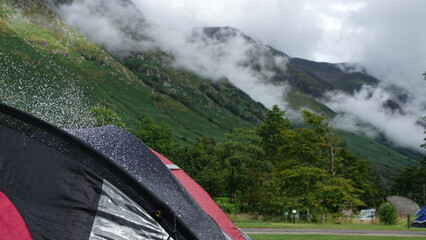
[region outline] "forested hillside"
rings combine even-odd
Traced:
[[[17,1],[15,5],[1,2],[0,16],[1,32],[1,60],[0,65],[2,86],[0,92],[1,101],[34,114],[54,124],[64,127],[86,127],[95,125],[91,112],[93,107],[103,107],[114,109],[130,130],[135,129],[142,116],[149,116],[159,122],[165,122],[173,128],[175,140],[187,139],[194,141],[197,136],[209,135],[219,140],[224,138],[224,133],[229,132],[236,127],[252,127],[264,118],[265,110],[263,105],[254,101],[243,92],[226,82],[213,82],[204,80],[193,73],[170,68],[155,61],[157,53],[146,52],[134,57],[118,61],[99,47],[89,41],[59,19],[57,15],[47,7],[43,1]]]
[[[304,206],[310,211],[336,213],[350,203],[352,207],[374,206],[384,194],[383,180],[388,187],[394,176],[406,166],[417,164],[422,157],[421,153],[394,145],[384,137],[373,138],[357,133],[333,129],[332,120],[337,113],[320,101],[328,91],[339,90],[350,94],[360,89],[362,85],[375,86],[380,82],[356,66],[313,62],[288,56],[284,53],[254,40],[234,28],[195,28],[190,39],[198,51],[213,48],[215,60],[228,66],[230,53],[229,42],[244,43],[243,59],[222,72],[215,68],[205,70],[214,74],[201,74],[196,63],[192,67],[184,64],[181,56],[156,45],[145,48],[135,48],[132,42],[122,48],[112,48],[108,44],[94,41],[66,23],[55,10],[55,4],[70,3],[74,1],[0,1],[0,101],[28,112],[63,128],[76,128],[115,124],[127,129],[143,140],[152,148],[164,154],[183,168],[214,196],[228,197],[250,211],[258,211],[265,214],[281,214],[284,209]],[[270,86],[283,98],[286,107],[266,106],[260,102],[270,97],[267,90],[262,96],[249,95],[251,88]],[[154,40],[138,27],[125,25],[126,20],[119,21],[119,25],[133,42],[154,44]],[[257,79],[261,83],[248,86],[230,81],[231,74]],[[141,26],[148,27],[139,11],[133,10]],[[401,108],[396,101],[389,100],[386,106],[392,110]],[[131,7],[131,1],[120,0],[118,6]],[[401,99],[409,95],[399,94]]]

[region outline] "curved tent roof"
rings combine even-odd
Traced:
[[[405,197],[399,196],[390,196],[386,198],[386,200],[394,205],[397,209],[400,216],[411,216],[417,213],[420,209],[420,208],[417,203],[412,200]]]
[[[159,199],[171,208],[177,218],[189,227],[202,239],[221,239],[223,236],[221,230],[213,220],[201,209],[199,205],[179,182],[162,162],[143,142],[127,131],[117,126],[104,126],[96,128],[74,130],[69,132],[108,157],[133,177],[142,185],[146,187]]]
[[[168,166],[171,171],[176,177],[180,182],[188,191],[200,205],[218,224],[233,240],[237,240],[251,239],[243,236],[240,231],[222,210],[204,189],[183,170],[181,169],[168,159],[157,152],[152,150],[166,166]]]
[[[412,222],[411,227],[417,227],[426,228],[426,205],[423,205],[419,212],[416,215],[416,219]]]
[[[108,239],[128,239],[127,234],[146,234],[146,238],[139,235],[133,239],[166,239],[170,236],[174,239],[226,239],[217,225],[200,207],[161,163],[140,141],[125,131],[116,127],[103,128],[118,134],[109,137],[106,131],[97,131],[105,141],[99,142],[89,142],[95,133],[90,130],[75,131],[81,140],[41,120],[0,103],[0,212],[10,208],[7,213],[14,213],[13,208],[7,207],[12,204],[22,218],[30,234],[33,239],[99,239],[102,234]],[[0,218],[0,233],[8,232],[5,222],[12,218]],[[144,158],[157,159],[143,165],[139,161]],[[109,224],[123,227],[123,232],[115,231]]]

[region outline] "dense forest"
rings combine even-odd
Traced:
[[[213,197],[219,200],[225,211],[237,213],[246,212],[254,215],[281,216],[293,209],[308,216],[312,222],[318,221],[326,214],[332,216],[341,216],[344,209],[356,211],[362,208],[376,208],[388,194],[405,196],[414,200],[420,205],[424,204],[426,188],[426,157],[420,164],[406,167],[393,180],[392,186],[385,186],[383,178],[370,162],[350,152],[345,142],[336,135],[332,125],[326,118],[305,110],[301,112],[304,124],[293,125],[285,115],[285,111],[275,105],[271,110],[267,110],[266,117],[256,128],[237,128],[222,141],[217,142],[209,136],[197,138],[197,142],[189,142],[184,137],[182,142],[173,141],[173,129],[164,122],[156,122],[149,116],[140,116],[139,126],[132,132],[148,146],[161,153],[183,169],[203,187]],[[98,126],[111,124],[126,128],[124,121],[112,110],[102,107],[93,107],[92,112]],[[421,146],[426,149],[426,138]]]
[[[196,143],[177,143],[172,141],[172,130],[166,123],[156,123],[148,115],[142,118],[139,126],[134,134],[149,146],[167,157],[182,168],[213,196],[226,198],[234,208],[225,210],[237,212],[249,212],[256,215],[280,216],[294,209],[311,216],[311,220],[316,221],[324,214],[339,215],[344,210],[354,210],[366,207],[375,207],[385,196],[385,189],[381,176],[367,161],[349,152],[344,141],[340,140],[327,119],[307,111],[302,112],[304,122],[303,126],[293,126],[285,116],[285,112],[274,105],[273,110],[268,110],[266,118],[259,126],[252,129],[235,129],[223,142],[216,142],[208,137],[198,138]],[[96,108],[92,111],[97,118],[99,125],[113,124],[125,127],[123,121],[110,109]]]

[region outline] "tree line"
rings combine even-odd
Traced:
[[[294,126],[285,116],[285,111],[275,106],[267,112],[263,122],[257,127],[250,129],[234,129],[233,133],[227,135],[226,140],[218,142],[208,136],[197,138],[195,143],[178,143],[172,141],[172,128],[164,123],[158,123],[148,116],[142,118],[138,127],[133,133],[147,145],[168,158],[183,169],[213,197],[223,197],[229,199],[230,203],[239,205],[242,211],[272,216],[280,216],[295,209],[310,216],[312,221],[317,221],[319,216],[326,214],[341,214],[342,210],[365,208],[376,208],[386,195],[385,185],[378,171],[372,167],[368,161],[350,153],[345,143],[334,132],[332,125],[324,118],[308,111],[302,111],[303,126]],[[390,190],[392,194],[408,197],[424,205],[426,188],[426,158],[417,166],[408,166],[396,177]],[[125,128],[125,124],[114,111],[96,106],[92,111],[98,126],[113,124]],[[426,138],[422,147],[426,149]]]
[[[294,208],[303,213],[307,213],[314,222],[323,214],[341,214],[342,210],[355,209],[363,207],[375,207],[383,199],[385,192],[381,176],[367,161],[350,153],[343,141],[339,139],[331,125],[325,118],[306,111],[302,112],[304,123],[302,127],[293,126],[285,116],[285,112],[276,106],[268,110],[264,121],[259,126],[252,129],[235,129],[232,134],[227,135],[226,140],[217,142],[208,137],[201,137],[194,143],[177,143],[172,141],[172,129],[164,123],[157,123],[149,117],[143,117],[134,134],[150,147],[161,153],[183,169],[213,197],[227,197],[230,203],[238,204],[243,211],[272,216],[280,216]],[[111,110],[95,108],[93,112],[98,119],[99,125],[112,124],[124,126],[117,115]]]

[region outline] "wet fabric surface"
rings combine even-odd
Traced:
[[[99,200],[97,213],[94,221],[89,240],[106,240],[110,239],[119,240],[162,240],[169,239],[169,235],[150,215],[127,196],[108,182],[104,181],[102,188],[102,192]]]
[[[208,216],[162,162],[143,142],[128,132],[116,126],[105,126],[103,127],[68,131],[90,145],[94,148],[110,158],[119,166],[134,177],[141,184],[147,187],[151,192],[172,209],[174,216],[179,219],[194,232],[198,239],[206,239],[210,240],[219,239],[226,239],[222,231],[215,221]]]

